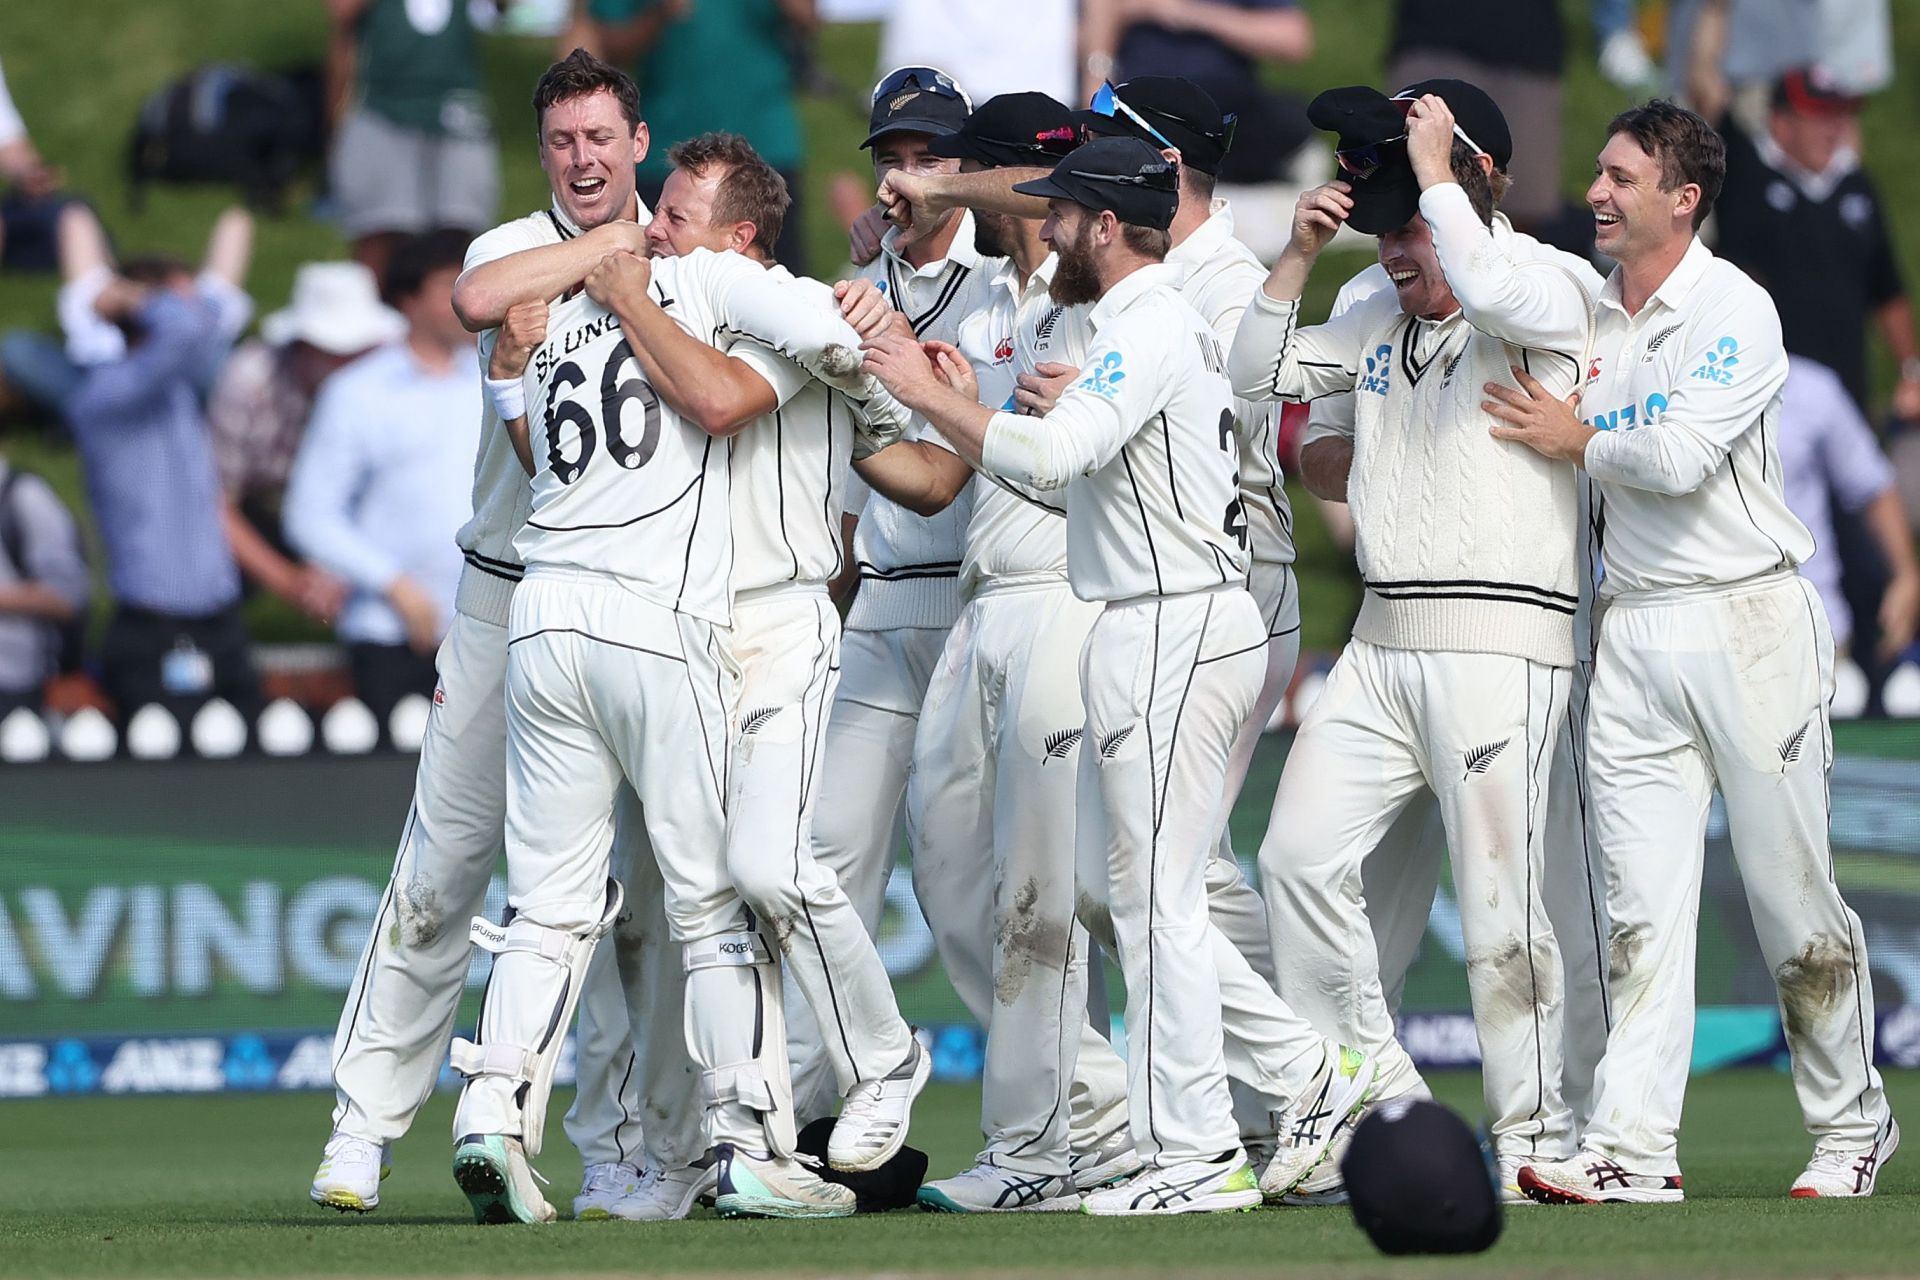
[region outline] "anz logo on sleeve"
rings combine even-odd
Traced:
[[[1118,384],[1125,380],[1126,375],[1122,369],[1122,354],[1116,350],[1109,350],[1100,362],[1091,367],[1084,378],[1077,384],[1078,388],[1090,390],[1110,400],[1117,396],[1119,389]]]
[[[1668,395],[1655,392],[1638,405],[1631,403],[1619,408],[1595,414],[1585,419],[1585,425],[1601,431],[1631,430],[1637,427],[1654,425],[1664,413],[1669,401]]]

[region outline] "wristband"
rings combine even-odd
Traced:
[[[498,416],[503,422],[524,417],[526,413],[526,397],[522,379],[518,377],[498,379],[489,377],[485,381],[486,390]]]

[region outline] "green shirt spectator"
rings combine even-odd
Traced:
[[[640,51],[634,71],[653,142],[639,169],[642,186],[656,191],[669,170],[667,148],[710,130],[744,135],[768,162],[792,181],[804,158],[804,144],[794,97],[792,68],[785,43],[788,21],[779,0],[697,0],[659,27],[657,38]],[[598,23],[617,29],[660,10],[683,7],[674,0],[588,0],[587,14]],[[618,31],[611,45],[619,47]]]
[[[359,15],[356,30],[358,49],[357,81],[363,106],[389,121],[430,134],[484,135],[488,129],[473,31],[464,0],[373,0]]]

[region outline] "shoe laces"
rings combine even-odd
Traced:
[[[588,1166],[583,1177],[581,1195],[591,1195],[621,1188],[627,1182],[638,1183],[641,1177],[639,1169],[624,1162],[608,1162]]]
[[[324,1161],[330,1169],[338,1170],[361,1166],[377,1171],[380,1165],[383,1148],[378,1144],[344,1134],[334,1134],[324,1150]]]

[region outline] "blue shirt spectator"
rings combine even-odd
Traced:
[[[60,642],[59,628],[85,614],[91,585],[74,518],[51,487],[37,475],[16,471],[0,455],[0,716],[19,706],[38,706],[46,680],[55,672]]]

